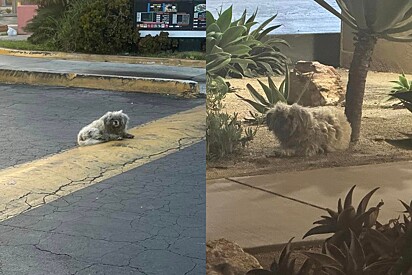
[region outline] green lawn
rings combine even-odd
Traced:
[[[44,51],[51,51],[55,50],[54,48],[46,45],[36,45],[29,42],[25,40],[0,40],[0,47],[11,49],[25,50]]]
[[[25,40],[17,41],[4,40],[0,40],[0,47],[11,49],[25,50],[40,51],[57,51],[55,48],[47,45],[41,45],[33,44]],[[189,51],[191,52],[182,52],[166,53],[142,55],[130,54],[126,54],[124,55],[135,56],[153,57],[164,58],[173,58],[182,59],[201,60],[205,60],[205,53],[203,52]]]

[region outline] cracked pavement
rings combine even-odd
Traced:
[[[0,185],[2,185],[0,219],[0,274],[202,274],[205,269],[205,176],[204,111],[203,99],[187,100],[161,96],[70,88],[38,87],[23,85],[0,85],[0,102],[3,130],[0,135],[5,145],[0,148]],[[130,132],[136,135],[136,139],[111,142],[99,145],[75,149],[77,131],[107,111],[123,109],[131,118]]]
[[[0,274],[172,274],[203,274],[205,269],[205,143],[201,142],[180,151],[71,194],[7,220],[0,223]]]
[[[8,146],[0,146],[0,169],[27,162],[50,154],[54,154],[76,146],[76,137],[79,130],[84,126],[103,115],[107,111],[118,110],[122,109],[130,118],[130,128],[150,121],[192,108],[203,103],[204,99],[187,100],[157,95],[150,95],[121,92],[114,92],[76,88],[50,87],[43,87],[24,85],[10,85],[0,84],[0,106],[1,126],[0,139]]]

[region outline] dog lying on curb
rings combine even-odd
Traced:
[[[124,138],[134,138],[134,135],[127,133],[127,129],[129,120],[129,117],[121,110],[114,112],[108,112],[99,119],[94,121],[81,129],[77,137],[77,141],[80,146],[84,146],[96,144],[114,140],[121,140]]]
[[[315,108],[303,107],[297,104],[289,105],[282,103],[277,103],[274,107],[267,112],[266,118],[267,126],[273,133],[280,142],[280,150],[276,151],[274,155],[281,156],[313,156],[313,155],[347,149],[350,142],[351,128],[349,122],[343,112],[337,108],[331,107],[313,107]]]

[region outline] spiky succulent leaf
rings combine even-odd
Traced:
[[[242,100],[248,103],[249,104],[260,113],[266,113],[269,109],[269,108],[261,104],[249,99],[243,97],[243,96],[236,94],[234,94]]]
[[[306,251],[302,251],[304,252],[300,252],[309,258],[317,264],[323,266],[331,266],[333,267],[342,268],[342,265],[337,260],[332,257],[328,255],[314,252]]]
[[[216,23],[219,27],[222,32],[225,32],[229,27],[231,23],[232,19],[232,6],[230,6],[230,7],[221,13],[216,21]]]
[[[400,199],[401,204],[405,207],[405,209],[403,213],[410,213],[408,214],[412,216],[412,200],[409,205],[403,201],[401,200]]]
[[[283,248],[280,255],[278,260],[274,259],[270,267],[270,270],[256,269],[251,270],[245,274],[250,275],[295,275],[295,263],[296,259],[291,259],[291,243],[293,239],[292,237],[287,244]],[[305,265],[304,269],[301,268],[302,272],[310,268],[309,263]],[[299,273],[296,275],[306,275],[309,273]]]
[[[347,194],[345,198],[344,205],[344,209],[348,208],[348,207],[352,206],[352,200],[354,188],[357,186],[356,185],[352,186],[352,187]]]
[[[380,188],[378,187],[372,190],[364,196],[358,206],[357,211],[357,215],[359,215],[365,212],[370,199],[375,192]]]
[[[386,39],[392,41],[405,42],[412,41],[412,35],[408,32],[412,27],[412,22],[411,18],[412,14],[412,2],[409,0],[399,0],[395,1],[389,0],[336,0],[341,10],[341,13],[336,10],[324,0],[314,0],[314,1],[339,18],[350,27],[358,31],[361,30],[369,35]]]

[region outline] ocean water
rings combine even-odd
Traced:
[[[241,0],[237,1],[217,0],[207,0],[207,9],[216,16],[221,7],[224,9],[233,4],[233,18],[238,19],[246,8],[249,16],[258,8],[257,22],[261,23],[275,14],[278,14],[272,25],[281,24],[281,27],[272,32],[272,34],[289,34],[312,33],[336,33],[340,32],[341,26],[340,20],[322,7],[312,0]],[[326,0],[330,5],[339,10],[338,6],[334,0]]]

